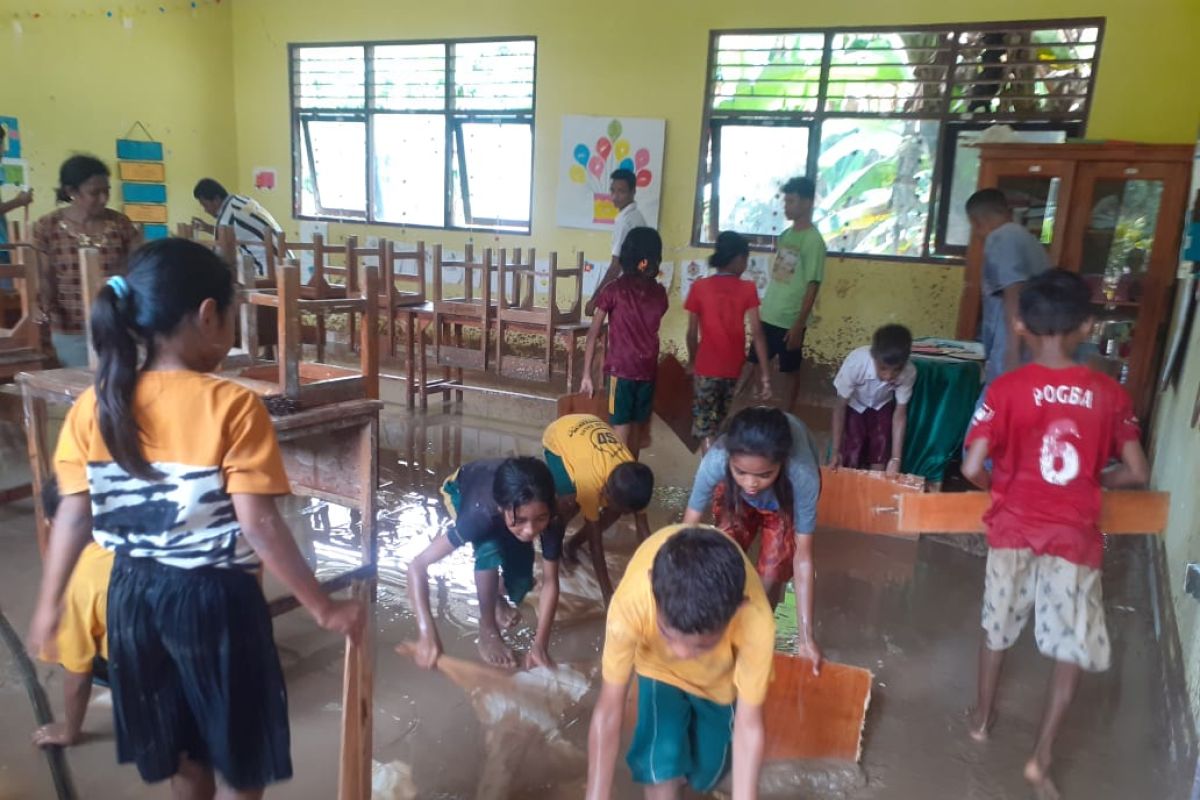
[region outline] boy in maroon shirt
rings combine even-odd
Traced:
[[[662,243],[659,234],[651,228],[639,227],[630,231],[622,244],[620,258],[622,276],[596,294],[595,309],[587,338],[580,391],[591,396],[593,392],[592,369],[596,341],[607,317],[609,329],[604,372],[608,376],[610,422],[616,434],[636,459],[651,415],[659,351],[659,328],[668,306],[666,290],[655,281],[662,258]]]
[[[1073,362],[1072,355],[1091,329],[1090,290],[1079,275],[1054,268],[1030,279],[1020,293],[1018,331],[1033,355],[1032,362],[993,381],[968,433],[963,475],[982,488],[991,490],[992,504],[985,516],[989,548],[982,613],[984,636],[980,651],[978,699],[969,716],[969,734],[983,742],[994,719],[994,698],[1005,650],[1013,644],[1033,611],[1035,638],[1040,652],[1056,661],[1050,693],[1033,754],[1023,772],[1039,799],[1059,796],[1049,776],[1053,742],[1076,688],[1081,670],[1102,671],[1109,667],[1110,651],[1101,591],[1103,539],[1098,527],[1102,489],[1144,485],[1149,472],[1130,398],[1115,380]],[[990,476],[983,466],[986,458],[993,460]],[[1107,469],[1114,457],[1122,463]]]
[[[700,440],[706,453],[731,406],[737,381],[746,358],[745,333],[747,323],[752,331],[755,351],[761,363],[767,364],[767,348],[758,313],[760,304],[755,283],[740,279],[748,266],[749,242],[737,232],[728,231],[719,233],[709,264],[716,270],[714,275],[699,280],[690,288],[684,307],[689,313],[687,344],[690,367],[694,377],[693,435]],[[771,388],[768,371],[762,370],[760,396],[764,402],[771,398]]]

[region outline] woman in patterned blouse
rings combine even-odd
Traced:
[[[51,324],[51,338],[60,363],[66,367],[82,367],[87,365],[87,347],[84,327],[84,303],[90,301],[82,296],[79,248],[88,247],[99,250],[103,277],[125,273],[128,256],[140,241],[139,231],[126,216],[107,207],[110,193],[109,170],[105,164],[92,156],[76,155],[62,163],[56,197],[59,202],[70,204],[40,218],[34,226],[33,236],[35,245],[41,252],[40,299],[43,322]]]

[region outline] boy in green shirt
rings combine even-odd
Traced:
[[[770,361],[778,356],[779,370],[787,385],[785,410],[792,411],[797,400],[799,386],[795,373],[801,365],[804,335],[820,284],[824,278],[825,243],[812,221],[816,184],[807,177],[793,177],[782,186],[785,216],[793,224],[778,237],[770,281],[760,309],[760,318]],[[757,353],[751,348],[742,382],[750,378],[758,367]]]

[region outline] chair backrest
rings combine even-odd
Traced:
[[[473,246],[469,243],[464,249],[464,257],[460,260],[452,260],[444,257],[441,245],[434,245],[434,273],[433,277],[435,310],[440,306],[448,304],[461,307],[462,311],[476,316],[476,311],[471,311],[467,307],[481,306],[483,313],[478,316],[485,316],[491,301],[490,275],[492,270],[492,249],[484,249],[482,259],[475,260]],[[451,270],[461,270],[461,290],[455,291],[451,286],[457,285],[457,281],[446,282],[447,274]],[[477,295],[475,290],[477,284],[480,289]],[[453,309],[443,308],[448,311]]]
[[[545,273],[538,269],[535,249],[529,248],[527,261],[521,261],[521,250],[514,250],[513,264],[507,263],[505,250],[500,251],[498,291],[498,305],[501,310],[518,309],[533,311],[544,309],[556,324],[579,321],[582,307],[582,279],[585,261],[582,251],[577,254],[575,266],[568,268],[560,267],[557,252],[551,252],[547,260],[548,264]],[[559,305],[564,282],[570,280],[572,288],[571,303],[565,310]],[[546,295],[544,305],[537,300],[537,279],[545,275]]]
[[[419,240],[413,250],[398,250],[394,242],[387,241],[380,259],[381,290],[389,299],[389,305],[419,305],[424,303],[426,299],[427,276],[425,243]]]
[[[38,313],[39,260],[40,255],[37,249],[30,244],[22,242],[14,242],[9,244],[0,245],[0,253],[7,253],[10,264],[0,264],[0,279],[11,280],[20,305],[20,316],[11,328],[0,327],[0,351],[20,349],[41,349],[41,339],[36,320]]]

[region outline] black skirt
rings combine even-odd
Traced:
[[[253,575],[242,571],[218,568],[179,569],[155,561],[118,555],[112,572],[108,603],[109,671],[119,763],[135,762],[143,781],[158,782],[177,773],[181,755],[212,768],[228,786],[238,790],[252,790],[292,777],[286,688],[273,639],[271,619],[259,585]]]

